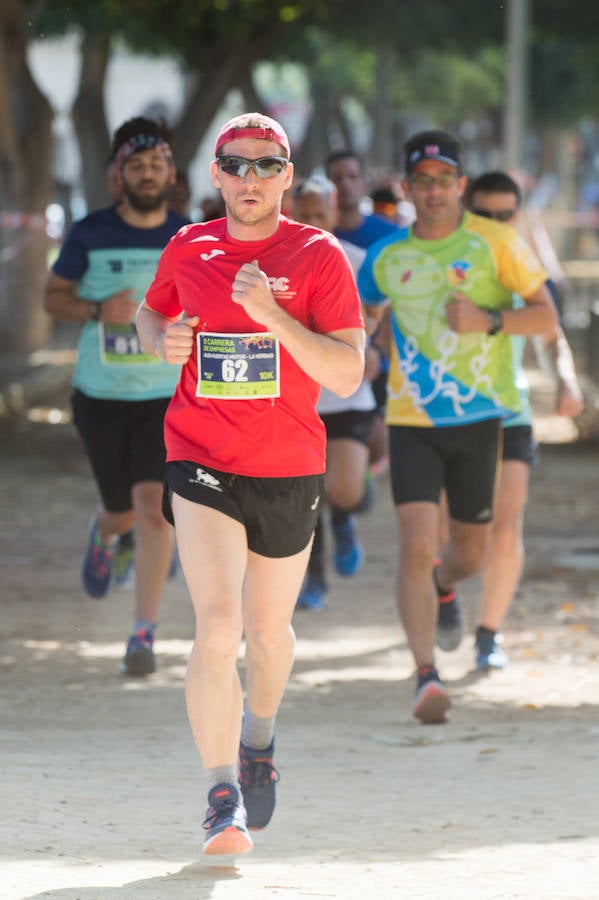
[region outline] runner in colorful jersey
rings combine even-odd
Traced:
[[[294,176],[287,135],[276,121],[253,112],[226,122],[217,138],[210,178],[225,200],[226,218],[184,228],[169,242],[136,321],[147,351],[184,368],[165,420],[167,463],[166,514],[174,518],[181,563],[194,605],[197,626],[186,683],[189,720],[208,781],[208,809],[204,853],[217,854],[248,851],[253,846],[248,829],[262,829],[271,819],[275,804],[274,721],[292,665],[294,640],[291,620],[309,556],[314,527],[320,511],[325,465],[325,429],[315,409],[321,383],[345,397],[360,385],[364,366],[364,330],[353,272],[335,237],[318,229],[291,221],[280,215],[281,198]],[[246,702],[242,720],[243,700],[236,659],[243,631],[246,639]]]
[[[91,597],[104,598],[112,583],[119,536],[129,536],[136,527],[134,624],[123,662],[124,671],[133,675],[147,675],[156,668],[153,644],[158,612],[172,553],[172,530],[160,514],[165,465],[163,416],[177,382],[177,370],[143,351],[132,319],[154,274],[162,250],[175,232],[189,221],[167,210],[167,197],[176,176],[168,128],[143,116],[126,121],[114,134],[110,157],[110,174],[116,205],[90,214],[70,229],[47,282],[44,308],[60,320],[83,322],[73,381],[74,422],[84,442],[102,502],[93,519],[82,570],[83,587]]]
[[[386,420],[390,428],[391,477],[399,527],[400,553],[397,599],[400,615],[419,672],[413,714],[423,722],[445,722],[451,701],[435,667],[434,650],[438,619],[439,644],[443,647],[445,634],[455,632],[455,617],[459,614],[454,587],[457,582],[481,569],[490,535],[501,419],[520,411],[520,401],[513,372],[511,335],[548,332],[556,324],[556,315],[545,283],[547,275],[532,252],[512,228],[463,212],[461,201],[468,179],[461,173],[458,142],[446,132],[431,131],[417,134],[407,142],[404,190],[416,208],[416,221],[403,238],[380,241],[369,250],[357,280],[364,303],[391,300],[392,342]],[[438,565],[434,566],[440,518],[439,500],[442,487],[446,488],[450,517],[449,538]],[[519,293],[526,303],[522,309],[512,309],[512,293]]]

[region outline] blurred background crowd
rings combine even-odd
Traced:
[[[106,167],[110,133],[125,119],[138,114],[164,118],[176,134],[175,155],[180,177],[178,196],[186,214],[198,222],[221,214],[207,172],[217,122],[244,109],[261,109],[280,119],[289,134],[299,177],[321,170],[328,153],[349,148],[364,158],[370,182],[363,208],[410,218],[399,187],[402,143],[411,132],[430,127],[446,128],[460,139],[469,176],[494,168],[508,169],[522,185],[530,239],[563,295],[563,322],[589,374],[599,380],[599,340],[595,313],[599,298],[597,227],[599,223],[599,132],[597,59],[594,45],[599,12],[588,0],[510,0],[481,7],[470,0],[392,3],[384,0],[371,10],[349,0],[330,2],[238,0],[180,2],[176,14],[161,0],[85,3],[5,1],[0,12],[0,350],[28,353],[46,346],[52,326],[39,303],[48,267],[70,222],[109,202]]]

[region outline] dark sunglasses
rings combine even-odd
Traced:
[[[242,178],[246,176],[251,168],[260,179],[269,178],[281,173],[288,164],[289,160],[282,157],[269,156],[256,159],[250,159],[239,156],[223,156],[216,158],[216,162],[220,170],[228,175]]]
[[[517,211],[516,209],[512,210],[502,210],[494,212],[486,209],[478,208],[473,208],[472,212],[477,215],[504,223],[509,221],[516,215]]]

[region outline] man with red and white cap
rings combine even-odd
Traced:
[[[346,397],[361,383],[364,365],[364,331],[358,295],[350,265],[333,235],[287,219],[280,214],[282,196],[294,176],[288,138],[279,123],[262,114],[249,113],[228,121],[219,132],[209,173],[225,204],[225,218],[183,228],[166,247],[136,322],[145,349],[170,363],[182,366],[181,378],[166,415],[167,475],[164,512],[174,520],[181,563],[194,606],[196,633],[187,674],[186,691],[189,719],[208,782],[205,854],[243,853],[253,847],[248,829],[261,829],[269,822],[275,805],[274,722],[293,663],[294,639],[291,621],[309,556],[313,532],[322,502],[326,433],[315,407],[321,384]],[[243,632],[246,640],[246,702],[244,707],[236,660]]]

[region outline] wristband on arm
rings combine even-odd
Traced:
[[[486,310],[489,321],[489,327],[487,331],[487,335],[493,336],[500,332],[503,326],[503,315],[500,309],[488,309]]]

